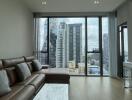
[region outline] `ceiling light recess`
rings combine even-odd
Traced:
[[[95,4],[99,4],[101,2],[99,0],[95,0],[94,3]]]
[[[48,3],[46,1],[42,1],[42,5],[46,5]]]

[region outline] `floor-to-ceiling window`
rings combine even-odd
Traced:
[[[85,71],[84,68],[85,70],[85,18],[50,18],[49,21],[49,39],[50,37],[49,44],[49,65],[56,68],[69,68],[69,71],[71,75],[84,75]]]
[[[36,18],[35,23],[36,21],[35,28],[36,26],[35,32],[36,30],[36,40],[35,38],[36,42],[36,49],[35,53],[38,59],[41,63],[43,65],[48,64],[48,49],[49,51],[48,46],[48,18]]]
[[[100,75],[100,56],[99,41],[99,18],[97,17],[90,17],[92,18],[87,18],[87,65],[88,75]]]
[[[36,25],[35,23],[36,29],[36,54],[41,64],[47,64],[51,65],[48,67],[57,68],[68,68],[70,74],[73,75],[101,75],[101,67],[102,69],[102,74],[107,75],[109,74],[109,55],[108,26],[108,17],[46,17],[44,18],[36,18]]]
[[[102,48],[103,62],[103,75],[109,75],[110,68],[109,64],[110,66],[109,62],[110,58],[109,53],[109,28],[108,30],[109,25],[109,21],[108,17],[102,17]]]

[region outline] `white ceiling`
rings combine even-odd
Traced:
[[[42,5],[42,1],[46,1],[44,0],[21,0],[24,1],[29,8],[34,12],[109,12],[114,10],[126,0],[99,0],[100,2],[100,4],[94,4],[94,1],[96,0],[46,0],[47,4],[46,5]]]

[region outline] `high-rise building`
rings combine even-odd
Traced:
[[[63,24],[62,28],[63,26],[63,68],[66,68],[67,66],[67,43],[68,45],[67,40],[67,24]]]
[[[38,19],[36,20],[38,24],[37,23],[37,27],[40,27],[38,28],[40,29],[36,30],[38,35],[38,45],[39,43],[37,50],[38,51],[37,56],[42,65],[47,64],[48,63],[47,58],[47,54],[41,53],[47,51],[47,19]]]
[[[67,58],[68,60],[66,61],[75,61],[76,67],[79,62],[80,64],[81,59],[82,51],[81,52],[82,48],[82,42],[81,44],[82,40],[82,24],[78,23],[79,24],[68,24],[68,28],[67,37],[68,44],[67,49],[68,53]]]
[[[58,36],[57,34],[56,47],[56,67],[61,68],[63,67],[64,68],[68,67],[68,61],[75,61],[76,66],[79,62],[80,64],[82,52],[81,50],[82,50],[81,40],[82,42],[82,24],[67,24],[64,22],[60,22]]]
[[[108,63],[107,62],[109,55],[109,43],[108,34],[103,34],[103,54],[104,60],[103,58],[104,62],[104,63]]]
[[[107,71],[108,70],[109,62],[109,40],[108,33],[104,33],[106,34],[103,34],[103,59],[104,67]]]
[[[67,34],[66,31],[66,23],[64,22],[60,22],[59,29],[59,31],[57,35],[56,46],[56,67],[59,68],[66,67],[66,62],[67,64],[66,59],[66,55],[67,57],[66,50],[66,43],[67,45],[66,39],[67,41],[66,34]]]
[[[49,22],[50,24],[49,23],[50,27],[50,30],[49,28],[50,35],[49,33],[50,37],[50,42],[49,47],[50,45],[49,52],[49,63],[51,67],[56,67],[56,41],[59,27],[58,23],[59,25],[58,21],[59,20],[55,18],[51,18]]]

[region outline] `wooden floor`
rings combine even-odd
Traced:
[[[68,100],[132,100],[132,90],[128,89],[124,89],[123,86],[123,82],[120,80],[115,79],[107,77],[102,77],[104,78],[98,77],[78,77],[72,76],[70,81],[69,92],[69,96],[70,94],[69,98],[71,98]]]

